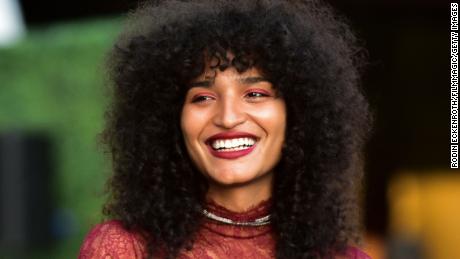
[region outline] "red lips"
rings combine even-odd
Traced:
[[[246,138],[251,138],[257,141],[258,138],[254,135],[246,132],[241,132],[234,131],[230,132],[222,132],[214,135],[208,138],[206,141],[207,146],[210,153],[214,156],[219,158],[228,159],[235,159],[239,157],[247,155],[253,151],[256,146],[257,142],[252,146],[246,149],[236,151],[232,151],[218,152],[220,151],[214,150],[211,146],[212,142],[217,139],[224,139],[243,138],[248,137]]]
[[[231,131],[233,132],[222,132],[214,135],[210,137],[206,140],[206,142],[209,146],[215,139],[223,139],[242,138],[246,137],[251,138],[257,140],[257,138],[255,135],[245,132]]]

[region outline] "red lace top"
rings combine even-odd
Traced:
[[[245,258],[258,259],[274,258],[274,242],[271,225],[255,226],[235,226],[220,223],[211,219],[206,218],[202,227],[199,231],[195,243],[190,251],[183,250],[180,254],[178,259],[241,259]],[[95,226],[86,237],[80,251],[79,259],[99,258],[110,259],[146,258],[145,240],[137,233],[128,231],[124,229],[119,221],[113,220]],[[211,201],[207,205],[207,210],[216,215],[236,221],[251,221],[264,216],[268,214],[271,205],[270,201],[264,201],[244,212],[238,213],[231,211]],[[347,251],[346,255],[339,258],[360,259],[370,259],[370,257],[356,248],[350,247]]]

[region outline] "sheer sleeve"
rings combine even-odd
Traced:
[[[371,257],[359,249],[355,247],[349,247],[347,251],[347,254],[348,258],[353,259],[371,259]]]
[[[144,258],[144,250],[142,240],[139,235],[135,234],[124,229],[120,222],[113,220],[97,225],[92,229],[83,242],[78,258],[81,259],[123,259]]]

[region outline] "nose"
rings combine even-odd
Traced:
[[[228,97],[223,97],[219,103],[216,113],[213,119],[214,124],[219,127],[230,129],[235,127],[245,122],[247,117],[243,107],[242,103],[238,102],[237,98],[230,96],[226,96]]]

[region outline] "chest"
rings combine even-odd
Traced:
[[[268,232],[257,236],[245,237],[241,237],[233,235],[224,235],[221,233],[217,233],[207,229],[203,229],[198,233],[197,238],[191,250],[182,252],[179,257],[181,259],[193,259],[197,258],[204,259],[240,259],[244,258],[263,259],[274,259],[274,241],[272,237]]]

